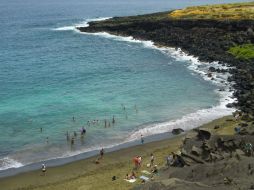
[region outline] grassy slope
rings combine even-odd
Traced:
[[[176,10],[169,14],[169,17],[176,19],[216,19],[223,20],[228,19],[232,20],[245,19],[254,19],[254,2],[250,2],[248,3],[242,3],[228,4],[214,5],[200,6],[188,7],[184,9],[180,10]]]
[[[236,58],[241,59],[254,59],[254,45],[252,44],[246,44],[242,45],[236,46],[230,48],[228,52],[235,56]]]

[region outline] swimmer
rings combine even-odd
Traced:
[[[115,123],[115,119],[113,114],[112,122],[113,126]]]
[[[66,139],[68,142],[70,137],[69,136],[68,130],[66,133]]]
[[[104,128],[107,128],[107,120],[105,118],[104,123]]]
[[[82,134],[85,134],[86,132],[86,130],[83,126],[82,128]]]
[[[71,141],[71,145],[74,145],[74,137],[72,137]]]

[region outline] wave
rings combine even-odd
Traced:
[[[3,157],[5,158],[0,159],[0,170],[5,170],[11,168],[18,168],[24,166],[23,164],[15,160],[8,157]]]
[[[58,31],[79,31],[75,28],[80,27],[87,27],[90,25],[87,23],[94,21],[101,21],[106,20],[111,18],[113,17],[98,17],[100,18],[89,19],[85,19],[85,21],[72,25],[68,26],[65,26],[54,28],[51,30]]]

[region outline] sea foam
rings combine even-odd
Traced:
[[[230,114],[235,111],[235,109],[226,107],[227,104],[237,100],[233,97],[233,91],[231,90],[234,82],[227,82],[228,77],[230,77],[230,73],[226,72],[221,73],[213,72],[211,77],[208,76],[210,66],[216,69],[222,69],[226,70],[230,68],[228,66],[224,66],[215,61],[210,63],[204,62],[199,61],[198,57],[193,56],[189,55],[184,52],[179,48],[178,49],[166,47],[157,47],[152,41],[148,41],[136,39],[131,36],[118,36],[104,32],[100,32],[92,33],[82,32],[78,31],[79,33],[89,35],[93,35],[102,37],[107,38],[118,41],[123,41],[131,43],[138,43],[142,44],[145,48],[149,48],[156,49],[160,51],[168,56],[173,58],[178,61],[184,61],[188,63],[188,68],[195,74],[200,75],[203,79],[212,83],[218,86],[218,88],[216,91],[220,96],[220,101],[219,105],[206,109],[199,110],[196,112],[188,114],[177,120],[172,120],[160,123],[148,125],[143,128],[134,131],[125,139],[123,143],[136,140],[140,138],[140,135],[147,136],[169,132],[176,128],[181,128],[185,130],[189,130],[197,127],[208,122]],[[86,28],[89,24],[85,26]]]
[[[77,28],[80,27],[87,27],[89,26],[88,22],[97,21],[101,21],[106,20],[111,18],[113,17],[98,17],[100,18],[89,19],[85,19],[84,21],[73,25],[65,26],[54,28],[51,30],[58,31],[74,31],[78,32]]]
[[[8,157],[3,157],[5,158],[0,159],[0,170],[5,170],[11,168],[18,168],[23,166],[23,164],[13,159]]]

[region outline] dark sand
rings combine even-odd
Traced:
[[[157,164],[159,168],[163,168],[165,165],[165,158],[170,152],[179,150],[183,137],[187,134],[182,134],[169,139],[159,141],[132,147],[105,154],[104,158],[101,160],[100,164],[95,164],[96,157],[90,158],[60,166],[48,168],[45,176],[42,176],[40,170],[33,171],[20,174],[13,176],[0,179],[0,190],[21,189],[35,189],[42,190],[40,189],[51,190],[83,190],[96,189],[113,190],[130,189],[141,183],[138,179],[135,183],[130,183],[123,180],[126,174],[131,172],[134,166],[132,159],[134,156],[139,155],[143,157],[143,164],[137,175],[141,175],[140,171],[144,169],[149,171],[149,167],[148,169],[145,164],[149,163],[150,153],[154,153],[155,157],[155,164]],[[231,135],[234,134],[234,127],[238,122],[233,120],[227,120],[232,116],[230,116],[215,120],[201,127],[212,128],[216,125],[222,126],[221,128],[215,131],[215,133],[227,135],[227,134]],[[112,176],[117,176],[117,180],[112,181]]]

